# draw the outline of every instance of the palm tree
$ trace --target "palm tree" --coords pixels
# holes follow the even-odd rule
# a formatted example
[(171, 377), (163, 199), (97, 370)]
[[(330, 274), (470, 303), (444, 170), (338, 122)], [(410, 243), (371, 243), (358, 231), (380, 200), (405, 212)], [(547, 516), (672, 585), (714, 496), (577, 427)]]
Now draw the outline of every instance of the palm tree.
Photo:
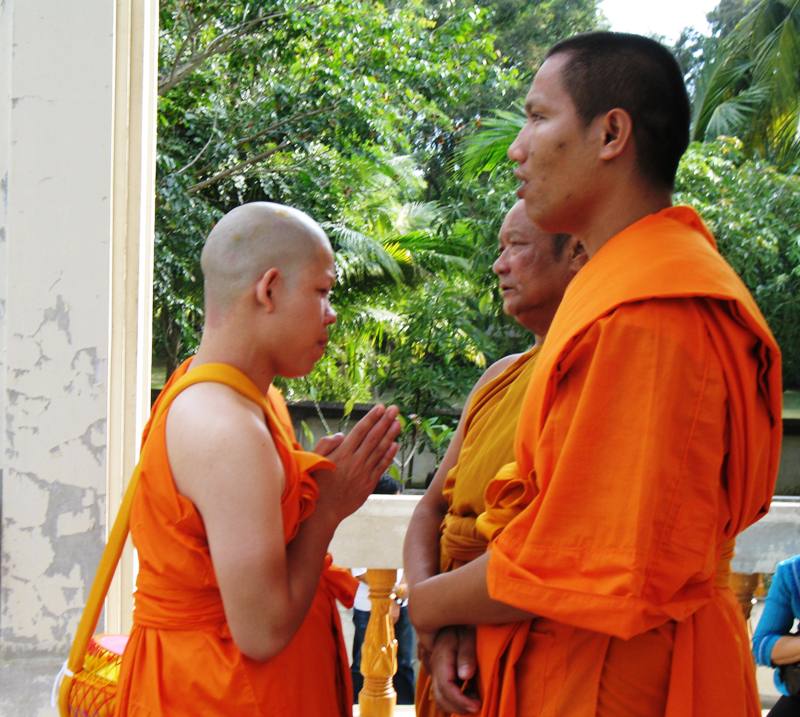
[(482, 174), (494, 175), (499, 171), (505, 171), (510, 180), (512, 163), (507, 156), (508, 149), (525, 123), (525, 113), (520, 106), (515, 112), (494, 110), (493, 115), (480, 121), (478, 131), (467, 136), (462, 142), (456, 159), (457, 169), (466, 180), (475, 179)]
[(363, 182), (361, 191), (354, 195), (343, 213), (337, 220), (323, 224), (335, 246), (339, 283), (342, 288), (354, 292), (379, 286), (396, 286), (415, 281), (430, 272), (445, 268), (463, 268), (469, 247), (454, 240), (442, 241), (439, 230), (445, 218), (442, 209), (434, 202), (409, 201), (411, 197), (419, 196), (424, 185), (419, 169), (410, 156), (397, 156), (387, 159), (372, 157), (363, 161)]
[(722, 135), (739, 136), (749, 152), (763, 157), (785, 171), (797, 172), (800, 167), (800, 0), (759, 0), (720, 45), (715, 56), (702, 73), (695, 97), (695, 116), (692, 132), (693, 140), (704, 141)]

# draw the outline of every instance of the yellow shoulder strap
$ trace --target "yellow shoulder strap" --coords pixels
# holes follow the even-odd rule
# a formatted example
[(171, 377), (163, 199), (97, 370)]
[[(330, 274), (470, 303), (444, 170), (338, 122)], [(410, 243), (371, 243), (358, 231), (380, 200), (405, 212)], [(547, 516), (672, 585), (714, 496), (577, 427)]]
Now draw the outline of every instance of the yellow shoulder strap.
[[(94, 634), (105, 597), (119, 561), (129, 532), (130, 512), (140, 474), (140, 463), (137, 463), (129, 482), (100, 561), (88, 598), (79, 623), (67, 662), (67, 676), (82, 669), (89, 641)], [(227, 385), (267, 410), (267, 403), (265, 397), (247, 376), (238, 370), (226, 364), (213, 363), (197, 366), (180, 378), (166, 391), (151, 424), (156, 424), (178, 394), (191, 385), (202, 382), (215, 382)], [(59, 696), (60, 705), (69, 696), (64, 693), (68, 680), (64, 680)]]

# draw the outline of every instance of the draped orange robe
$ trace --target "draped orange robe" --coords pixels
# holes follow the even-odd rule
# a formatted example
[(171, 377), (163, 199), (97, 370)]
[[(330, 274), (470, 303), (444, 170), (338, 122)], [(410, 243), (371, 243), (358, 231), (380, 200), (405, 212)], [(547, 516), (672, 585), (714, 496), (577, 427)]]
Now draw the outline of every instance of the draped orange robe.
[[(463, 427), (463, 438), (457, 462), (447, 474), (442, 493), (448, 505), (448, 511), (442, 523), (440, 541), (440, 571), (445, 572), (457, 568), (484, 553), (488, 542), (477, 525), (477, 518), (484, 513), (484, 493), (487, 483), (503, 464), (513, 461), (516, 422), (508, 419), (518, 414), (536, 359), (538, 348), (534, 347), (522, 355), (495, 378), (489, 381), (477, 391), (467, 407)], [(415, 699), (418, 717), (445, 717), (432, 698), (430, 676), (424, 666), (420, 665)]]
[(673, 207), (642, 219), (606, 242), (570, 284), (543, 345), (519, 418), (515, 452), (519, 479), (531, 482), (531, 501), (491, 545), (487, 582), (490, 596), (541, 617), (532, 621), (502, 626), (478, 626), (478, 653), (484, 715), (540, 717), (652, 716), (691, 717), (760, 715), (745, 622), (727, 581), (734, 537), (767, 512), (776, 477), (781, 437), (781, 371), (779, 350), (751, 295), (717, 251), (713, 237), (690, 207)]
[[(308, 614), (295, 636), (282, 652), (264, 663), (243, 656), (232, 639), (225, 617), (202, 520), (194, 505), (177, 491), (168, 463), (165, 430), (167, 412), (145, 431), (140, 482), (132, 508), (131, 531), (139, 559), (133, 630), (123, 657), (115, 715), (126, 716), (197, 717), (201, 715), (259, 716), (292, 715), (309, 717), (350, 715), (352, 698), (347, 657), (334, 597), (351, 606), (356, 584), (347, 572), (331, 568), (329, 556)], [(303, 520), (313, 512), (318, 489), (309, 471), (332, 465), (320, 456), (299, 450), (282, 396), (271, 386), (266, 398), (245, 375), (227, 364), (208, 364), (191, 371), (186, 361), (172, 377), (159, 398), (186, 373), (207, 372), (209, 380), (227, 384), (262, 408), (285, 471), (285, 488), (281, 503), (285, 541), (289, 543)]]

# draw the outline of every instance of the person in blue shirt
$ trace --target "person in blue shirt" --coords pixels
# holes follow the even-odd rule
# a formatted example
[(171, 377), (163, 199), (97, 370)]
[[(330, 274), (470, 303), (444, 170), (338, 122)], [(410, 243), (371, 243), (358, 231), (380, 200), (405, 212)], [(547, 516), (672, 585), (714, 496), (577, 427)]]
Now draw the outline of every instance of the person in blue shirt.
[(752, 642), (754, 656), (758, 664), (775, 668), (774, 678), (776, 687), (783, 695), (769, 713), (767, 717), (783, 717), (800, 716), (800, 696), (790, 696), (786, 685), (781, 678), (779, 670), (780, 666), (800, 662), (800, 635), (790, 634), (796, 619), (800, 618), (800, 555), (795, 555), (777, 565), (762, 614), (755, 631)]

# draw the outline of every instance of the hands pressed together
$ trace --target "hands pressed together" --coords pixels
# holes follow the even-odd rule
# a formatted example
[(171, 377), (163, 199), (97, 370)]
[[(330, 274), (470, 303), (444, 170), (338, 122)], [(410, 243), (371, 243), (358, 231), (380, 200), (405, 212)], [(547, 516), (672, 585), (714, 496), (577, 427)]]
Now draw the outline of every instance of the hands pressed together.
[(397, 417), (398, 411), (396, 406), (385, 407), (379, 404), (373, 407), (354, 427), (346, 436), (340, 433), (322, 438), (315, 448), (315, 452), (329, 459), (337, 465), (334, 471), (315, 471), (319, 492), (317, 511), (326, 511), (333, 516), (337, 523), (358, 509), (372, 492), (381, 475), (387, 470), (397, 452), (399, 446), (395, 441), (401, 430)]
[[(395, 441), (401, 430), (397, 417), (398, 407), (377, 405), (370, 410), (346, 436), (340, 433), (322, 438), (313, 451), (335, 462), (337, 468), (332, 471), (319, 471), (315, 472), (320, 492), (316, 511), (325, 510), (339, 522), (359, 508), (372, 492), (377, 481), (390, 465), (399, 448)], [(455, 714), (473, 714), (479, 711), (480, 703), (474, 696), (474, 679), (476, 675), (475, 628), (471, 626), (450, 626), (433, 633), (417, 632), (420, 655), (431, 675), (433, 697), (443, 711)]]

